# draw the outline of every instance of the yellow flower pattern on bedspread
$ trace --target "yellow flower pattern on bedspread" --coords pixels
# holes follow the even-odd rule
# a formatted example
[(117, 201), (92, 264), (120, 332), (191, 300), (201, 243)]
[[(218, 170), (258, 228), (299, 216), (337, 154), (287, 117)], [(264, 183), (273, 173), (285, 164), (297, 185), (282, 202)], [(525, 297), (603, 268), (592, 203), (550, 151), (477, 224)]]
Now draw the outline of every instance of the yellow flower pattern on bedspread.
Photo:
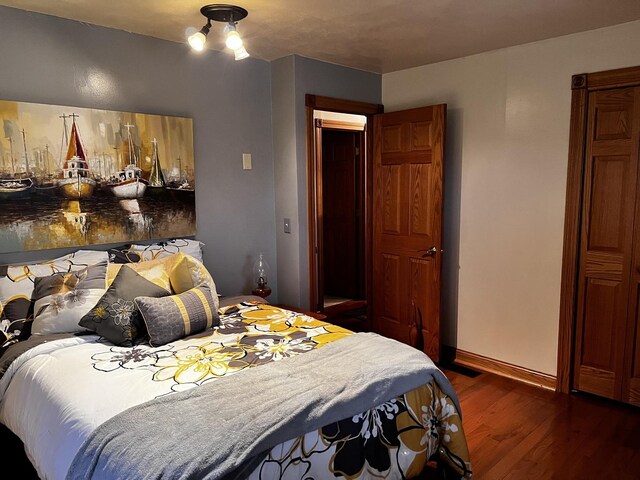
[[(437, 460), (447, 465), (458, 478), (471, 478), (471, 467), (461, 420), (452, 400), (433, 381), (371, 410), (298, 437), (273, 448), (248, 478), (269, 479), (299, 478), (314, 478), (309, 472), (318, 472), (318, 464), (327, 478), (363, 479), (368, 478), (419, 478), (430, 461)], [(352, 334), (349, 330), (297, 313), (269, 305), (246, 302), (221, 310), (221, 325), (215, 329), (155, 349), (141, 343), (131, 348), (111, 347), (109, 351), (92, 356), (95, 370), (110, 372), (120, 368), (148, 370), (154, 382), (166, 384), (166, 395), (190, 388), (245, 369), (301, 354)]]

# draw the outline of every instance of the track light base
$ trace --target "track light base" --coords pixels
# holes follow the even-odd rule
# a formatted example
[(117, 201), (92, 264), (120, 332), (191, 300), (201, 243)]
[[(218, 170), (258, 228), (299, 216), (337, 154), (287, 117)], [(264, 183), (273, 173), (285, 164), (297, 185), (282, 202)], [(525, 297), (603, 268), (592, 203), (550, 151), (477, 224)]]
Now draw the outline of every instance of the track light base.
[(248, 15), (248, 11), (241, 7), (233, 5), (223, 4), (211, 4), (202, 7), (200, 10), (203, 15), (210, 20), (227, 23), (232, 22), (237, 22)]

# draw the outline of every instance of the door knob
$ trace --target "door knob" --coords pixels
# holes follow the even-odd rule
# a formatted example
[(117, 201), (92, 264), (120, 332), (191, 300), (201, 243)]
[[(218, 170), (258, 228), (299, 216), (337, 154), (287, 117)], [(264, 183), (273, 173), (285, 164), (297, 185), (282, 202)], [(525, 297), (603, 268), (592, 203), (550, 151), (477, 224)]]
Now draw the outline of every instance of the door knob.
[(434, 246), (430, 247), (432, 248), (427, 249), (419, 250), (419, 252), (425, 252), (422, 254), (422, 258), (433, 256), (435, 256), (437, 252), (437, 248)]

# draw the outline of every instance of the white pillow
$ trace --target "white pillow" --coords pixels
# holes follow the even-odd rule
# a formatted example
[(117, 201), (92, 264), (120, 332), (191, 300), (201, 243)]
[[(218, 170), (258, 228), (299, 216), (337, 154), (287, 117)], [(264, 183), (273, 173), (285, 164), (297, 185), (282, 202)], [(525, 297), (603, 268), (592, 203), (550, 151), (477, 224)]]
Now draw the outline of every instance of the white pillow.
[(106, 282), (108, 262), (106, 260), (97, 264), (89, 266), (81, 270), (64, 273), (58, 273), (44, 277), (36, 277), (34, 284), (34, 318), (31, 331), (32, 335), (41, 335), (59, 333), (72, 333), (86, 331), (83, 327), (79, 326), (79, 322), (100, 300), (106, 291)]
[(145, 245), (133, 244), (129, 249), (130, 252), (134, 252), (140, 255), (142, 261), (152, 260), (181, 252), (191, 256), (200, 262), (203, 262), (202, 253), (202, 248), (204, 245), (202, 242), (195, 240), (180, 238), (164, 242), (160, 242), (149, 245)]
[(0, 270), (0, 319), (2, 323), (2, 331), (0, 335), (0, 349), (16, 342), (27, 322), (32, 319), (34, 282), (37, 277), (47, 276), (60, 272), (68, 272), (82, 269), (89, 265), (99, 263), (108, 259), (107, 251), (80, 250), (73, 253), (51, 260), (33, 264), (4, 266)]

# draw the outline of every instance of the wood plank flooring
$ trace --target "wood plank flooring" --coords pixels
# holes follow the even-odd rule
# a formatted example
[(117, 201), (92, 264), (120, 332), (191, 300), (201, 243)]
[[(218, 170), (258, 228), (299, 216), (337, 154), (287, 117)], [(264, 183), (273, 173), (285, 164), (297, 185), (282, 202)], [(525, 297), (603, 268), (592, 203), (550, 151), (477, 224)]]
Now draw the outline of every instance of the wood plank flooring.
[(544, 390), (491, 374), (483, 373), (473, 378), (450, 370), (444, 372), (451, 381), (459, 396), (463, 415), (463, 423), (470, 451), (474, 477), (478, 480), (571, 479), (598, 480), (613, 479), (617, 480), (640, 479), (640, 409), (586, 395), (565, 395)]

